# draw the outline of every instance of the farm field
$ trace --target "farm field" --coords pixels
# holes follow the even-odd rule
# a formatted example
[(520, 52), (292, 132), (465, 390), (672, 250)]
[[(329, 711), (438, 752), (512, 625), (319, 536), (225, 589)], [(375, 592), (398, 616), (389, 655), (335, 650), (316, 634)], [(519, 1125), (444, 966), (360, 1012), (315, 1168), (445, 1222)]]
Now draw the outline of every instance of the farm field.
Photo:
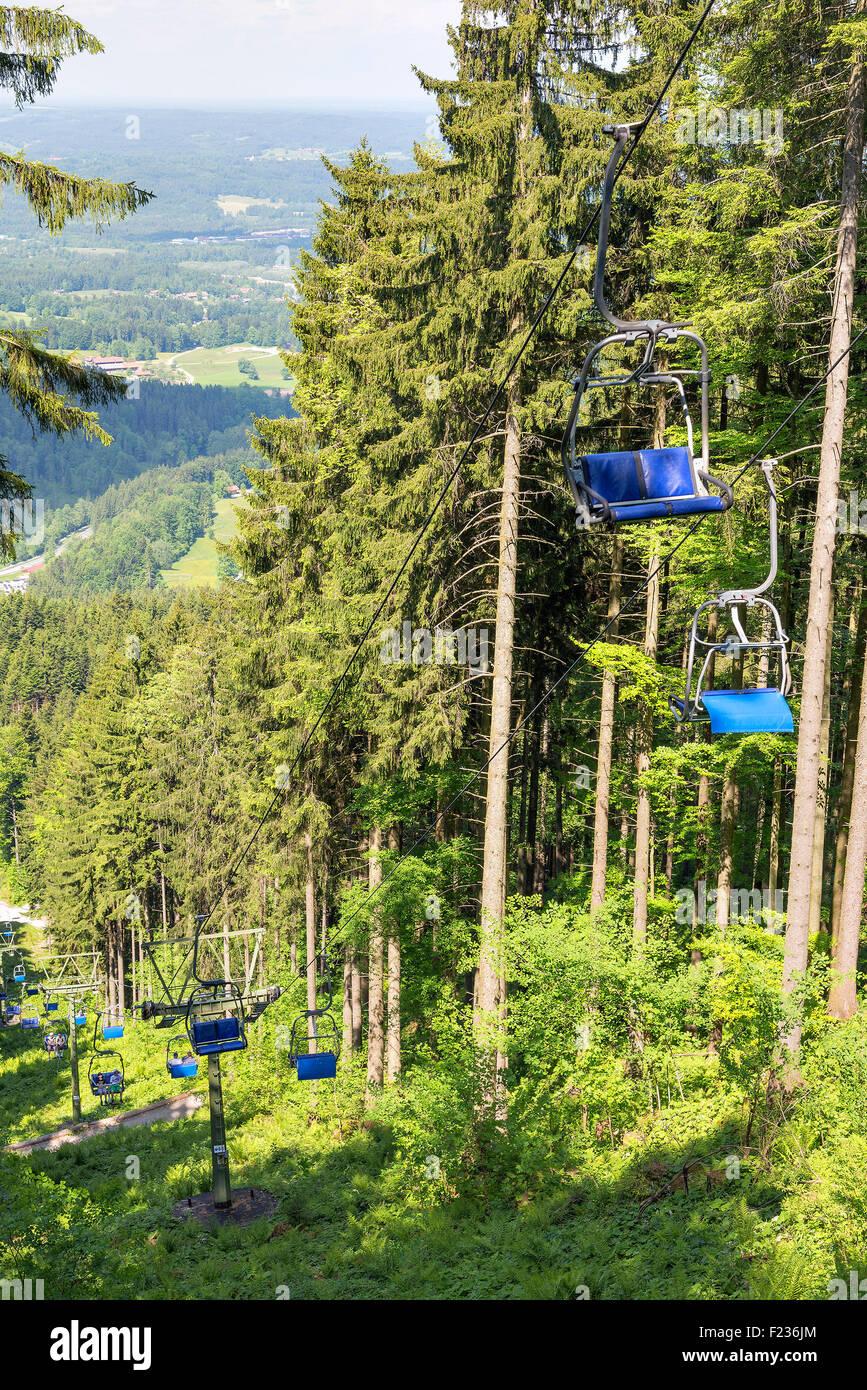
[[(175, 368), (196, 384), (205, 385), (237, 386), (247, 384), (264, 388), (292, 389), (293, 383), (283, 377), (283, 363), (276, 349), (241, 343), (213, 349), (200, 347), (177, 354), (159, 353), (158, 362)], [(253, 362), (259, 375), (258, 380), (254, 380), (239, 370), (238, 362), (245, 358)]]

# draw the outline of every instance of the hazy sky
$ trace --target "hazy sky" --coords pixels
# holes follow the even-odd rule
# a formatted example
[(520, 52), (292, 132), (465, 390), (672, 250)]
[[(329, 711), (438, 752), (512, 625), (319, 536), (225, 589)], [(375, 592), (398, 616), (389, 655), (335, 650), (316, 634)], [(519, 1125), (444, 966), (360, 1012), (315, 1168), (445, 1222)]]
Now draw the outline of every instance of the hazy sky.
[(193, 104), (221, 107), (237, 104), (262, 104), (378, 106), (427, 104), (411, 70), (412, 63), (441, 77), (451, 74), (444, 26), (460, 17), (460, 0), (66, 0), (64, 10), (98, 37), (107, 51), (96, 58), (84, 55), (66, 60), (52, 100), (58, 104), (105, 104), (130, 106)]

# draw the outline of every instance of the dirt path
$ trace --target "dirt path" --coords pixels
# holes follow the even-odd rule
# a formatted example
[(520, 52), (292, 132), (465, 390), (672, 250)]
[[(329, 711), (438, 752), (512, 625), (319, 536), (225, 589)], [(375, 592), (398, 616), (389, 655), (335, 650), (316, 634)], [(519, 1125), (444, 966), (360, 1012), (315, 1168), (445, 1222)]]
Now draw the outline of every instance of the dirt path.
[(38, 1150), (53, 1150), (65, 1144), (78, 1143), (95, 1136), (108, 1129), (120, 1127), (124, 1128), (172, 1121), (192, 1115), (203, 1103), (202, 1097), (194, 1093), (184, 1093), (169, 1100), (156, 1102), (148, 1106), (128, 1111), (119, 1111), (91, 1121), (66, 1125), (47, 1135), (5, 1146), (4, 1152), (26, 1154)]

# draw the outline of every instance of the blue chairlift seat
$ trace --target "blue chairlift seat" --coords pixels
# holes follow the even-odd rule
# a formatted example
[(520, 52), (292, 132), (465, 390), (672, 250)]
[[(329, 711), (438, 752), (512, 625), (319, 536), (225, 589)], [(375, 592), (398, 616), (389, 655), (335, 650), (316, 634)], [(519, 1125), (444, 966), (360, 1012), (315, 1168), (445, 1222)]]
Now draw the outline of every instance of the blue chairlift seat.
[(762, 732), (775, 733), (790, 733), (794, 731), (793, 716), (786, 700), (778, 689), (761, 689), (731, 690), (702, 690), (701, 699), (709, 717), (713, 734), (737, 733), (741, 734)]
[(186, 1057), (181, 1058), (175, 1057), (169, 1059), (168, 1068), (170, 1076), (174, 1079), (179, 1079), (192, 1077), (196, 1077), (198, 1073), (198, 1064), (196, 1058), (190, 1058)]
[(45, 1007), (47, 1012), (56, 1012), (58, 1009), (58, 1001), (46, 1001)]
[(39, 992), (39, 988), (36, 984), (26, 985), (25, 993), (29, 996), (37, 995)]
[(86, 1024), (87, 1020), (86, 1013), (76, 1013), (74, 1016), (74, 1022), (76, 1026), (82, 1026)]
[[(580, 456), (585, 486), (608, 504), (611, 520), (619, 523), (634, 522), (724, 511), (728, 504), (724, 496), (699, 493), (689, 452), (684, 446), (628, 452), (592, 453)], [(602, 507), (592, 496), (588, 499), (594, 511)]]
[(299, 1055), (296, 1060), (296, 1068), (299, 1081), (310, 1081), (322, 1079), (336, 1078), (337, 1058), (334, 1052), (320, 1052)]
[(21, 1012), (21, 1005), (13, 1002), (8, 1002), (7, 1011), (10, 1016), (20, 1016)]
[(191, 1039), (194, 1051), (198, 1055), (220, 1054), (231, 1051), (245, 1049), (247, 1040), (241, 1036), (240, 1024), (237, 1017), (209, 1020), (201, 1019), (192, 1021)]
[(124, 1029), (123, 1024), (111, 1024), (103, 1026), (102, 1031), (102, 1036), (104, 1040), (112, 1040), (124, 1037)]
[(92, 1072), (89, 1078), (92, 1092), (95, 1096), (104, 1097), (122, 1094), (124, 1087), (123, 1075), (119, 1069), (109, 1072)]
[(21, 1027), (26, 1030), (34, 1030), (41, 1027), (41, 1022), (39, 1016), (21, 1016)]
[(16, 968), (13, 972), (13, 978), (15, 982), (22, 983), (25, 981), (26, 976), (24, 971)]

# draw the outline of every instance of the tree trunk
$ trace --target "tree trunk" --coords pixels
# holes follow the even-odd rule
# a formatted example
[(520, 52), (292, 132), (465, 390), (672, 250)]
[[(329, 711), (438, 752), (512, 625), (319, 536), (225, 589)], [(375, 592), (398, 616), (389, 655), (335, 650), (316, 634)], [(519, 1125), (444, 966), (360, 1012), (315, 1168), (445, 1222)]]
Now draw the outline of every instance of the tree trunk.
[(855, 971), (857, 965), (867, 858), (867, 682), (862, 680), (849, 834), (842, 894), (839, 929), (832, 943), (832, 983), (829, 998), (828, 1011), (831, 1016), (840, 1020), (852, 1017), (857, 1011)]
[[(607, 871), (609, 820), (616, 686), (616, 677), (607, 671), (603, 675), (599, 728), (593, 843), (593, 860), (590, 911), (597, 911), (604, 903)], [(623, 541), (617, 534), (612, 545), (612, 572), (609, 586), (608, 609), (608, 621), (614, 619), (619, 611), (621, 598), (621, 572), (623, 561)], [(618, 625), (615, 621), (606, 637), (611, 642), (616, 638)]]
[(117, 924), (115, 928), (116, 934), (116, 962), (117, 984), (117, 997), (118, 1017), (123, 1013), (125, 1001), (125, 974), (123, 929), (121, 924)]
[(867, 651), (867, 603), (863, 594), (858, 593), (859, 608), (852, 661), (849, 695), (849, 702), (837, 812), (837, 825), (831, 917), (832, 951), (839, 929), (846, 855), (851, 814), (861, 697), (865, 658)]
[[(509, 736), (511, 731), (511, 710), (520, 474), (520, 435), (515, 412), (519, 404), (517, 389), (511, 390), (508, 404), (504, 456), (504, 471), (500, 519), (498, 583), (487, 778), (481, 901), (480, 943), (476, 998), (476, 1031), (482, 1051), (496, 1055), (501, 1012), (502, 938), (506, 891), (506, 846), (508, 811)], [(491, 1079), (496, 1090), (497, 1076)]]
[[(373, 1103), (374, 1093), (372, 1088), (381, 1088), (383, 1081), (384, 1059), (383, 939), (381, 908), (378, 904), (372, 910), (370, 936), (368, 998), (368, 1042), (366, 1103), (368, 1107)], [(382, 833), (380, 827), (371, 827), (369, 841), (371, 856), (369, 867), (369, 892), (374, 892), (382, 882), (382, 865), (380, 854), (382, 843)]]
[[(639, 785), (637, 798), (635, 852), (633, 943), (638, 946), (645, 941), (647, 930), (647, 909), (651, 846), (651, 806), (649, 790)], [(658, 641), (659, 607), (659, 578), (656, 553), (652, 552), (648, 560), (648, 573), (653, 576), (648, 582), (644, 642), (644, 652), (650, 661), (655, 661)], [(639, 713), (637, 733), (638, 741), (637, 773), (639, 779), (650, 769), (653, 731), (652, 713), (643, 708)]]
[[(387, 1002), (386, 1073), (388, 1082), (394, 1082), (400, 1074), (401, 1068), (401, 945), (399, 933), (399, 922), (392, 915), (389, 919), (387, 969), (388, 973)], [(400, 847), (400, 834), (394, 826), (389, 832), (389, 848), (399, 853)]]
[(826, 635), (825, 667), (819, 763), (820, 774), (815, 806), (810, 905), (809, 933), (812, 937), (821, 930), (822, 920), (821, 916), (824, 876), (825, 832), (830, 775), (830, 710), (834, 613), (835, 605), (832, 591), (830, 606), (830, 620)]
[[(308, 1011), (317, 1007), (316, 933), (315, 882), (312, 833), (309, 827), (305, 831), (305, 956), (306, 1002)], [(311, 1042), (310, 1051), (316, 1051), (315, 1042)]]
[[(837, 504), (849, 371), (848, 355), (827, 379), (806, 631), (791, 850), (783, 984), (784, 992), (791, 993), (807, 969), (815, 806), (818, 788), (825, 653), (824, 633), (828, 630), (837, 518)], [(850, 344), (855, 280), (860, 182), (864, 146), (865, 62), (860, 54), (853, 60), (848, 92), (842, 175), (841, 214), (838, 235), (834, 301), (828, 362), (833, 365)], [(800, 1046), (801, 1026), (797, 1021), (783, 1041), (791, 1052)]]
[[(548, 794), (548, 780), (547, 765), (550, 729), (548, 707), (544, 706), (542, 714), (539, 753), (539, 768), (538, 775), (539, 793), (533, 863), (533, 893), (542, 895), (546, 882), (546, 862), (547, 858), (546, 833)], [(545, 681), (544, 694), (548, 691), (549, 682)]]

